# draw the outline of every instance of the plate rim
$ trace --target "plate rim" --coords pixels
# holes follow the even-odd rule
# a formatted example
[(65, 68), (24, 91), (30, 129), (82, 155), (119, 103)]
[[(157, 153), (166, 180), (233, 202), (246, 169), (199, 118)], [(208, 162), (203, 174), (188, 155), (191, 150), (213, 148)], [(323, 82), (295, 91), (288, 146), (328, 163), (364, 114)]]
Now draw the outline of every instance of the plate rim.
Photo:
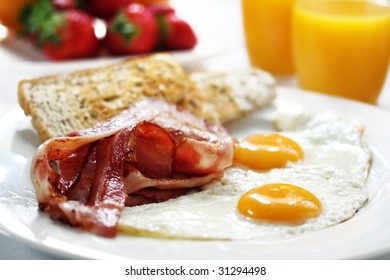
[[(327, 103), (332, 104), (332, 102), (338, 103), (340, 108), (342, 108), (347, 105), (357, 108), (363, 108), (368, 111), (377, 114), (382, 115), (382, 114), (390, 116), (390, 112), (382, 108), (376, 107), (371, 105), (349, 100), (335, 97), (325, 96), (322, 94), (296, 89), (285, 87), (278, 87), (281, 98), (287, 98), (293, 96), (299, 99), (303, 97), (304, 102), (309, 102), (307, 100), (322, 101), (326, 100)], [(24, 236), (17, 233), (15, 231), (4, 226), (3, 222), (0, 219), (0, 228), (4, 231), (0, 230), (0, 233), (4, 234), (4, 232), (11, 238), (20, 241), (29, 246), (45, 252), (67, 258), (81, 258), (94, 259), (93, 251), (87, 253), (81, 249), (81, 251), (75, 252), (71, 252), (51, 246), (46, 243), (39, 242), (35, 239)], [(359, 253), (349, 253), (339, 254), (342, 259), (369, 258), (390, 252), (390, 237), (388, 241), (383, 247), (371, 250), (369, 249), (363, 250)], [(3, 125), (4, 119), (15, 114), (22, 114), (22, 110), (19, 108), (15, 108), (2, 116), (0, 122), (0, 129)], [(104, 258), (132, 258), (128, 256), (115, 255), (104, 252), (100, 252), (100, 256)], [(390, 155), (390, 147), (385, 153)], [(0, 206), (4, 206), (4, 204), (0, 199)], [(387, 226), (387, 229), (390, 230), (390, 222)], [(4, 137), (0, 137), (0, 141), (2, 142)], [(1, 207), (0, 209), (0, 213), (4, 212)], [(333, 227), (330, 231), (331, 232), (335, 231)]]

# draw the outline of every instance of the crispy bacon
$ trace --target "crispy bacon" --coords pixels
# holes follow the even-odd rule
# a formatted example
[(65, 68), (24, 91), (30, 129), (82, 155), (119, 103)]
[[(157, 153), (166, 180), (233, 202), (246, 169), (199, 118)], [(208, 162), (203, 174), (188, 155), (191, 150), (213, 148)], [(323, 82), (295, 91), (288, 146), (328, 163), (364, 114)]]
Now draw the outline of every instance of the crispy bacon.
[(162, 201), (182, 195), (221, 176), (224, 169), (232, 164), (233, 154), (233, 138), (220, 126), (209, 123), (175, 106), (160, 100), (149, 99), (136, 103), (119, 115), (91, 128), (72, 133), (67, 136), (49, 139), (38, 148), (32, 163), (32, 177), (40, 209), (50, 214), (52, 218), (106, 237), (116, 236), (116, 227), (123, 207)]

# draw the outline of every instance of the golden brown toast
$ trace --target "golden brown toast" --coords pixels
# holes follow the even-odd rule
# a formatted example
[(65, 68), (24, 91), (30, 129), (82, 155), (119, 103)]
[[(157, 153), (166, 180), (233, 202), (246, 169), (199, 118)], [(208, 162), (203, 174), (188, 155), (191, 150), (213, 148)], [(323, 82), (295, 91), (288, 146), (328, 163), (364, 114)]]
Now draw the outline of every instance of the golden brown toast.
[(197, 115), (215, 122), (223, 122), (235, 119), (257, 108), (268, 105), (275, 98), (275, 81), (269, 74), (259, 70), (252, 70), (241, 72), (202, 72), (189, 75), (172, 55), (162, 53), (127, 60), (101, 67), (77, 71), (65, 74), (49, 76), (21, 81), (18, 88), (18, 95), (19, 103), (26, 115), (31, 116), (33, 125), (42, 141), (52, 137), (64, 135), (73, 131), (86, 128), (115, 115), (127, 108), (130, 104), (145, 98), (162, 98), (170, 102), (180, 104)]

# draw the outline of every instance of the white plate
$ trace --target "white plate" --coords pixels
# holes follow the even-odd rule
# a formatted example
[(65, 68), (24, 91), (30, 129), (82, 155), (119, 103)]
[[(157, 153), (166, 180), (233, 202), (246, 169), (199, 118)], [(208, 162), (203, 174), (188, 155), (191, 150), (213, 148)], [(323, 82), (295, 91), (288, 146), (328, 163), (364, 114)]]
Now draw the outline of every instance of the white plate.
[[(0, 60), (1, 60), (7, 63), (7, 69), (17, 71), (32, 71), (40, 73), (41, 72), (46, 74), (49, 72), (53, 74), (58, 73), (63, 73), (82, 68), (99, 66), (111, 63), (128, 58), (137, 56), (124, 56), (110, 57), (106, 55), (102, 55), (96, 58), (90, 59), (84, 59), (61, 61), (58, 62), (49, 60), (43, 56), (42, 52), (35, 48), (28, 42), (22, 39), (12, 37), (8, 37), (0, 42)], [(179, 62), (181, 64), (185, 66), (195, 65), (205, 59), (213, 56), (222, 54), (225, 50), (221, 45), (210, 42), (200, 41), (195, 48), (191, 50), (175, 51), (170, 51), (169, 53), (173, 54)]]
[[(125, 56), (109, 56), (108, 52), (105, 48), (101, 48), (99, 55), (95, 58), (78, 59), (61, 61), (51, 61), (45, 57), (42, 51), (37, 48), (28, 40), (12, 33), (7, 34), (5, 27), (0, 24), (0, 59), (6, 66), (7, 70), (24, 71), (32, 71), (36, 73), (48, 74), (65, 73), (73, 70), (99, 66), (111, 63), (128, 58), (134, 57), (139, 55)], [(181, 65), (194, 67), (205, 59), (217, 55), (222, 54), (228, 49), (208, 35), (208, 31), (197, 26), (193, 26), (198, 39), (197, 45), (192, 50), (166, 51), (174, 55)], [(2, 39), (2, 31), (7, 35)]]
[[(2, 151), (0, 157), (0, 231), (25, 242), (31, 246), (64, 257), (102, 259), (122, 258), (141, 259), (337, 259), (366, 258), (390, 251), (390, 188), (390, 165), (386, 159), (390, 159), (390, 134), (388, 133), (390, 113), (373, 106), (286, 88), (279, 88), (279, 98), (298, 102), (311, 110), (333, 110), (344, 115), (357, 117), (366, 126), (366, 137), (374, 154), (373, 164), (368, 183), (370, 201), (350, 220), (329, 228), (297, 237), (276, 242), (248, 241), (202, 241), (170, 240), (124, 236), (119, 236), (113, 239), (102, 238), (85, 232), (81, 232), (51, 220), (47, 215), (38, 211), (33, 188), (29, 175), (30, 161), (35, 149), (39, 143), (37, 136), (30, 124), (29, 120), (19, 109), (10, 112), (0, 120), (0, 146)], [(229, 127), (235, 132), (250, 129), (255, 125), (264, 125), (261, 121), (262, 114), (258, 113), (242, 120)]]
[[(112, 57), (108, 56), (108, 52), (105, 48), (101, 48), (98, 58), (73, 60), (57, 62), (48, 60), (39, 49), (35, 47), (32, 43), (16, 34), (7, 31), (6, 27), (0, 25), (0, 61), (7, 62), (7, 70), (32, 71), (44, 74), (68, 72), (72, 70), (89, 67), (93, 67), (114, 62), (131, 56)], [(178, 60), (183, 65), (192, 67), (206, 59), (229, 50), (229, 46), (224, 45), (219, 38), (216, 32), (220, 32), (216, 24), (209, 25), (215, 22), (216, 16), (205, 13), (200, 21), (198, 15), (204, 13), (204, 6), (207, 2), (201, 3), (198, 1), (191, 1), (171, 0), (170, 4), (175, 10), (177, 15), (187, 21), (193, 29), (197, 37), (198, 42), (194, 49), (190, 50), (176, 51), (170, 51)], [(99, 19), (97, 26), (103, 25)]]

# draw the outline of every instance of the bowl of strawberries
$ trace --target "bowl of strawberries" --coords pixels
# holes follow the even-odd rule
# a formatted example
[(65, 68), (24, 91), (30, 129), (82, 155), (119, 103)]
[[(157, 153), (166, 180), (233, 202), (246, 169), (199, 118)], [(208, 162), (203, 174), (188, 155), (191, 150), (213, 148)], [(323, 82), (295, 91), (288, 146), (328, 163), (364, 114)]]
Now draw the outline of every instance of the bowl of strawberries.
[(46, 58), (53, 61), (60, 61), (85, 58), (91, 58), (99, 56), (114, 56), (137, 55), (160, 51), (177, 51), (194, 49), (198, 42), (197, 36), (191, 25), (177, 14), (174, 8), (167, 0), (34, 0), (30, 1), (24, 1), (25, 5), (15, 5), (13, 13), (16, 18), (9, 26), (4, 20), (2, 24), (6, 25), (10, 30), (36, 49)]

